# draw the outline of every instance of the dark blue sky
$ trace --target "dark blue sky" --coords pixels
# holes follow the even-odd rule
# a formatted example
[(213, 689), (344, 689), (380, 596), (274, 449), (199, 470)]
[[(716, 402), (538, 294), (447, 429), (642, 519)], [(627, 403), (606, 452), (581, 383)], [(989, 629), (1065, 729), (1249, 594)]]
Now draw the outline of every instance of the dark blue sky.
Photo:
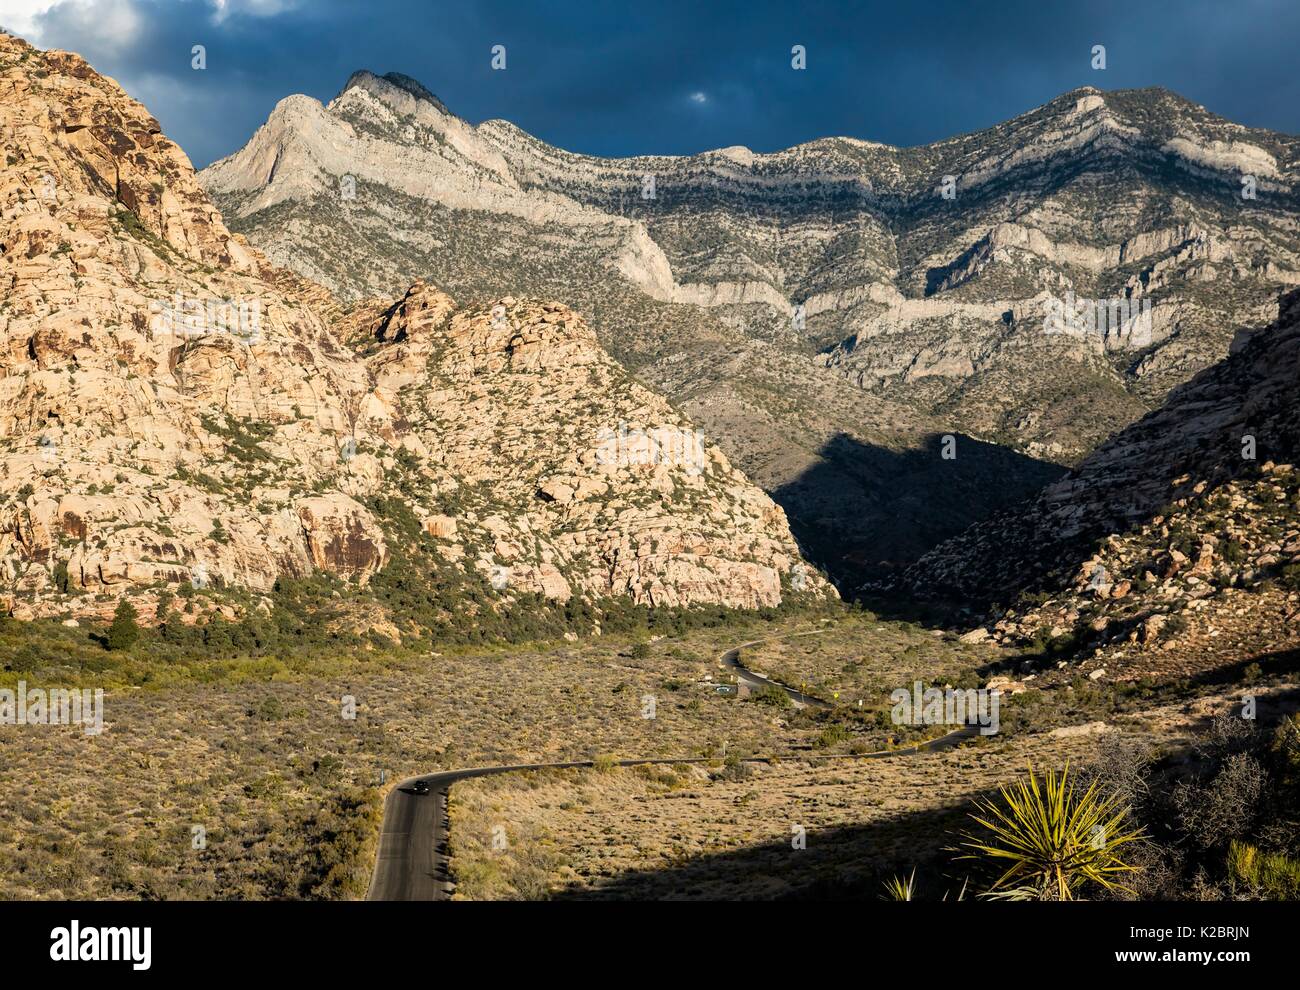
[[(1295, 71), (1300, 5), (1296, 0), (1141, 0), (876, 3), (580, 0), (459, 3), (406, 0), (0, 0), (0, 22), (42, 46), (74, 49), (144, 102), (200, 167), (239, 148), (282, 96), (301, 92), (328, 101), (355, 68), (402, 72), (418, 79), (467, 120), (504, 117), (554, 145), (593, 154), (686, 153), (738, 143), (765, 152), (834, 134), (904, 145), (919, 144), (992, 125), (1082, 84), (1107, 89), (1162, 85), (1241, 123), (1300, 133), (1300, 74)], [(797, 43), (807, 47), (807, 70), (792, 70), (790, 50)], [(207, 70), (191, 70), (191, 45), (206, 45)], [(491, 70), (491, 47), (506, 45), (507, 69)], [(1091, 69), (1091, 48), (1106, 45), (1107, 69)]]

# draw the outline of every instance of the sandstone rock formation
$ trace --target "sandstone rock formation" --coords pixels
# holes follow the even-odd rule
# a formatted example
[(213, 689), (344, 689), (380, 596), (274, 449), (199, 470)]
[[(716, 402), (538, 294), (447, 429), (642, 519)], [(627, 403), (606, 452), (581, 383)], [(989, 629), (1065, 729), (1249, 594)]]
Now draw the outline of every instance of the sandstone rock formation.
[(423, 461), (414, 509), (424, 515), (421, 528), (442, 540), (443, 552), (468, 561), (485, 575), (513, 588), (563, 600), (576, 593), (593, 598), (622, 594), (646, 605), (686, 605), (717, 602), (752, 608), (779, 604), (783, 577), (818, 587), (822, 582), (804, 568), (790, 539), (782, 509), (754, 487), (682, 416), (608, 357), (583, 319), (563, 305), (509, 297), (459, 311), (445, 294), (417, 282), (397, 304), (359, 306), (343, 324), (349, 340), (364, 353), (387, 419), (400, 419), (408, 430), (401, 443)]
[(1, 123), (7, 154), (0, 180), (0, 287), (0, 343), (6, 357), (0, 387), (0, 478), (6, 501), (0, 512), (0, 575), (31, 595), (46, 596), (56, 585), (100, 593), (184, 580), (268, 588), (278, 573), (306, 573), (316, 566), (364, 581), (385, 560), (384, 536), (364, 507), (332, 482), (337, 472), (336, 436), (347, 426), (344, 410), (362, 400), (370, 389), (363, 370), (335, 341), (321, 318), (292, 295), (278, 291), (263, 277), (265, 262), (225, 228), (180, 149), (166, 139), (146, 111), (74, 54), (37, 51), (5, 35), (0, 37)]
[(594, 464), (598, 430), (628, 424), (689, 430), (686, 420), (620, 369), (571, 310), (503, 299), (498, 311), (458, 311), (447, 296), (419, 285), (394, 306), (367, 306), (347, 317), (325, 289), (273, 265), (225, 226), (184, 156), (141, 106), (74, 54), (41, 51), (0, 34), (0, 130), (6, 149), (0, 184), (0, 582), (15, 593), (14, 613), (102, 615), (111, 596), (185, 585), (269, 590), (279, 576), (326, 572), (365, 585), (391, 558), (393, 533), (373, 509), (377, 499), (399, 500), (425, 519), (428, 534), (447, 542), (448, 567), (510, 565), (502, 598), (530, 589), (554, 598), (621, 593), (647, 604), (774, 605), (801, 558), (780, 511), (707, 443), (703, 466)]

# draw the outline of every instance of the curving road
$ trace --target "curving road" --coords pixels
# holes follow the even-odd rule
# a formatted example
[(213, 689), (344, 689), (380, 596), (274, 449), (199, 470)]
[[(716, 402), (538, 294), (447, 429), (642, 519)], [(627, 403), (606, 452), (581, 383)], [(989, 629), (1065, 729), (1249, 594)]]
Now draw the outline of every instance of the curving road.
[[(750, 670), (740, 662), (741, 651), (763, 643), (768, 640), (761, 639), (743, 643), (723, 653), (719, 660), (722, 666), (734, 672), (738, 681), (751, 689), (760, 689), (771, 686), (786, 692), (796, 708), (811, 707), (826, 709), (833, 707), (832, 703), (806, 694)], [(808, 632), (793, 634), (785, 638), (793, 638), (820, 634), (828, 630), (816, 630)]]
[[(517, 771), (593, 767), (594, 761), (583, 761), (495, 766), (457, 770), (409, 778), (393, 789), (386, 799), (378, 852), (367, 900), (409, 900), (424, 901), (449, 899), (452, 887), (449, 873), (448, 826), (448, 798), (450, 786), (461, 779)], [(618, 760), (618, 766), (706, 763), (706, 758), (673, 759)], [(419, 781), (428, 782), (428, 794), (418, 795), (402, 791)]]
[[(449, 899), (453, 885), (449, 873), (448, 802), (450, 786), (461, 779), (518, 771), (594, 767), (594, 760), (507, 765), (454, 770), (408, 778), (392, 789), (386, 799), (378, 850), (367, 901), (439, 901)], [(830, 708), (832, 703), (808, 695), (748, 670), (739, 662), (740, 651), (764, 641), (758, 639), (723, 652), (718, 661), (753, 689), (772, 685), (786, 692), (796, 707)], [(949, 748), (978, 733), (978, 725), (967, 725), (942, 737), (907, 748), (860, 754), (797, 755), (798, 760), (868, 759), (904, 756)], [(703, 764), (711, 761), (706, 758), (645, 758), (617, 761), (617, 766)], [(428, 794), (419, 795), (405, 791), (419, 781), (428, 783)], [(774, 757), (754, 757), (744, 762), (771, 763)], [(823, 630), (793, 635), (813, 635)]]

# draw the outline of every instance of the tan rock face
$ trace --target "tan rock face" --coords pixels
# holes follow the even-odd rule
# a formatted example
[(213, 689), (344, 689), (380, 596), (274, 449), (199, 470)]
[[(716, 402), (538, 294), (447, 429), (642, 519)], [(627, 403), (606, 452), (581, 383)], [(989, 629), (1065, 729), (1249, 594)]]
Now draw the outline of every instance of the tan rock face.
[(648, 464), (624, 455), (619, 427), (691, 438), (695, 431), (660, 398), (629, 379), (576, 314), (558, 305), (503, 299), (490, 308), (458, 310), (450, 298), (419, 283), (396, 305), (365, 305), (345, 319), (326, 290), (272, 266), (227, 229), (181, 153), (143, 108), (74, 54), (40, 52), (0, 34), (0, 128), (8, 153), (0, 169), (0, 582), (21, 597), (24, 614), (102, 613), (106, 596), (187, 582), (269, 589), (278, 575), (326, 571), (364, 584), (389, 561), (392, 541), (366, 503), (374, 495), (411, 509), (425, 532), (443, 542), (448, 566), (477, 568), (503, 596), (532, 591), (554, 599), (624, 593), (642, 602), (772, 605), (781, 599), (781, 577), (800, 561), (782, 514), (713, 448), (684, 442)]
[[(0, 347), (5, 355), (0, 387), (0, 573), (15, 586), (39, 593), (66, 579), (68, 588), (116, 594), (151, 584), (193, 580), (268, 588), (279, 573), (306, 574), (315, 567), (364, 581), (384, 562), (384, 535), (366, 510), (348, 495), (359, 487), (337, 448), (371, 391), (364, 369), (333, 339), (324, 320), (292, 292), (271, 283), (265, 262), (233, 237), (198, 184), (188, 161), (142, 107), (72, 54), (36, 52), (15, 39), (0, 35), (0, 84), (5, 92), (0, 122), (9, 152), (0, 175)], [(378, 409), (370, 409), (373, 425), (394, 431)]]
[[(636, 382), (602, 350), (585, 320), (563, 305), (506, 297), (482, 306), (459, 309), (443, 294), (419, 282), (397, 304), (362, 306), (352, 313), (339, 331), (368, 357), (369, 370), (412, 431), (402, 443), (425, 454), (424, 483), (411, 497), (425, 531), (456, 548), (501, 590), (534, 592), (556, 599), (626, 595), (647, 606), (717, 603), (750, 608), (779, 604), (783, 580), (802, 565), (781, 509), (730, 466), (725, 457), (664, 400)], [(809, 571), (806, 586), (827, 593), (829, 588)]]
[(444, 538), (456, 536), (457, 530), (457, 524), (454, 518), (442, 515), (436, 515), (425, 519), (423, 523), (424, 531), (435, 537)]
[(348, 577), (355, 576), (367, 577), (382, 566), (387, 556), (382, 537), (376, 538), (373, 522), (366, 510), (345, 495), (305, 498), (297, 503), (297, 513), (302, 525), (307, 550), (313, 567)]

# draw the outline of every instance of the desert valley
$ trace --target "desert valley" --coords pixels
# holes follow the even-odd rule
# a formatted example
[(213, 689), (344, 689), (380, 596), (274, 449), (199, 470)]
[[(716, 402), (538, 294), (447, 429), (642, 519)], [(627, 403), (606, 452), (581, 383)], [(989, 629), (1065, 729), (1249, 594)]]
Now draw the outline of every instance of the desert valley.
[(553, 146), (502, 119), (470, 123), (409, 75), (358, 69), (329, 101), (287, 92), (241, 148), (198, 171), (146, 107), (80, 56), (0, 34), (0, 779), (0, 899), (22, 900), (1287, 900), (1300, 897), (1300, 137), (1233, 123), (1168, 90), (1076, 88), (993, 127), (910, 148), (832, 136), (767, 154), (736, 146), (685, 156), (594, 157)]

